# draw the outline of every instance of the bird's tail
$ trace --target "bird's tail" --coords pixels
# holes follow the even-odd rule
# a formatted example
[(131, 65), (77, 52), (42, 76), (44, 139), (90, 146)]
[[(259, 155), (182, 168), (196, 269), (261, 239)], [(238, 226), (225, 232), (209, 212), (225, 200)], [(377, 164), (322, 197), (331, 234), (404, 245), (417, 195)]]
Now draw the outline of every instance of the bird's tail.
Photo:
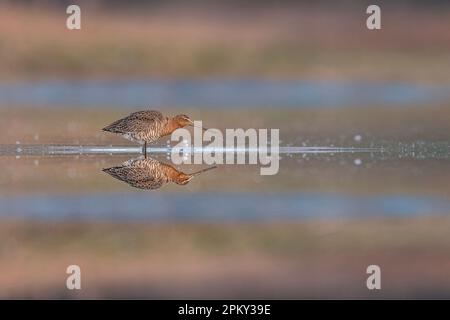
[(102, 171), (116, 178), (116, 179), (123, 180), (123, 178), (121, 174), (120, 175), (120, 170), (124, 167), (112, 167), (108, 168), (102, 169)]
[(111, 132), (115, 132), (114, 127), (111, 125), (109, 125), (107, 126), (103, 128), (102, 127), (102, 131)]
[(122, 119), (120, 119), (103, 128), (101, 129), (104, 131), (116, 133), (122, 133), (122, 129), (121, 131), (120, 128), (119, 129)]

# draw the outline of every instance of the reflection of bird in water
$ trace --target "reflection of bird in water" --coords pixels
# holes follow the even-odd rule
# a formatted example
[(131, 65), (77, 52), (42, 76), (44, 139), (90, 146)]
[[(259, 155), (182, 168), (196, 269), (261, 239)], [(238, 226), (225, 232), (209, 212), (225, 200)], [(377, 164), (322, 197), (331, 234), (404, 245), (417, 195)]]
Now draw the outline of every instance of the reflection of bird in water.
[(191, 174), (187, 174), (179, 171), (170, 165), (163, 163), (151, 158), (145, 159), (135, 159), (127, 161), (120, 166), (104, 169), (102, 170), (115, 178), (125, 182), (134, 187), (142, 189), (157, 189), (170, 182), (173, 182), (180, 185), (185, 185), (195, 176), (203, 172), (216, 168), (215, 166), (207, 168)]
[(186, 115), (177, 115), (172, 118), (165, 117), (158, 111), (141, 111), (133, 113), (126, 117), (116, 121), (104, 128), (102, 130), (122, 135), (125, 138), (134, 141), (136, 141), (143, 145), (143, 152), (146, 157), (147, 142), (148, 143), (154, 142), (162, 137), (170, 134), (177, 129), (190, 125), (190, 127), (194, 125), (193, 121)]

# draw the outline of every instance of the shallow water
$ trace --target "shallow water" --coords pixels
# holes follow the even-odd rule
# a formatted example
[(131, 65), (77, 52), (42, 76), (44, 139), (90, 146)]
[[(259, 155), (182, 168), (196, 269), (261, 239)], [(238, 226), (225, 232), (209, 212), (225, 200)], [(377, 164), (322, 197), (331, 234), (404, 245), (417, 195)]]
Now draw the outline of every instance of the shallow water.
[[(450, 223), (450, 112), (446, 101), (447, 88), (386, 83), (382, 84), (279, 82), (154, 82), (147, 81), (84, 83), (66, 81), (4, 85), (0, 86), (0, 126), (4, 129), (0, 139), (0, 286), (0, 297), (72, 297), (61, 285), (67, 264), (82, 264), (87, 285), (80, 294), (84, 297), (251, 298), (372, 297), (365, 287), (367, 265), (377, 264), (383, 268), (383, 292), (375, 297), (450, 297), (448, 272), (450, 241), (448, 230)], [(100, 130), (106, 125), (130, 112), (140, 110), (139, 105), (149, 105), (168, 114), (187, 113), (211, 128), (280, 128), (280, 169), (275, 176), (260, 176), (260, 165), (223, 165), (194, 177), (186, 186), (169, 183), (154, 190), (138, 189), (102, 171), (142, 156), (141, 146)], [(148, 156), (188, 175), (208, 165), (172, 165), (169, 157), (173, 147), (166, 138), (147, 148)], [(182, 147), (192, 155), (206, 149)], [(43, 281), (40, 271), (47, 270)], [(11, 281), (11, 274), (21, 275)]]
[[(216, 170), (195, 178), (202, 184), (195, 187), (196, 193), (192, 193), (190, 186), (172, 186), (166, 194), (163, 189), (145, 194), (123, 184), (123, 192), (106, 193), (101, 189), (96, 189), (94, 194), (85, 194), (83, 190), (93, 180), (104, 180), (108, 178), (100, 169), (113, 165), (118, 165), (128, 158), (142, 157), (142, 147), (128, 146), (37, 145), (0, 145), (0, 156), (12, 163), (16, 162), (16, 169), (31, 167), (31, 172), (50, 169), (57, 174), (61, 164), (68, 168), (65, 174), (67, 179), (53, 181), (50, 175), (42, 185), (53, 184), (51, 190), (60, 190), (53, 195), (35, 195), (33, 191), (0, 198), (0, 215), (8, 218), (63, 219), (105, 219), (113, 221), (141, 220), (152, 221), (257, 221), (332, 217), (337, 218), (429, 215), (450, 212), (450, 199), (445, 195), (446, 191), (430, 194), (426, 184), (433, 182), (436, 174), (445, 176), (449, 174), (436, 172), (436, 167), (447, 171), (450, 148), (447, 142), (432, 142), (418, 141), (406, 143), (389, 143), (381, 142), (371, 142), (372, 147), (280, 146), (281, 172), (277, 177), (258, 176), (257, 165), (251, 165), (247, 170), (245, 165), (222, 165)], [(408, 192), (409, 187), (398, 193), (385, 192), (379, 189), (383, 178), (375, 174), (388, 174), (390, 166), (404, 168), (397, 169), (397, 184), (416, 182), (423, 195)], [(147, 148), (149, 156), (166, 163), (170, 163), (169, 153), (174, 149), (166, 146), (152, 147)], [(314, 190), (301, 183), (301, 179), (307, 177), (315, 185), (326, 182), (335, 190), (333, 195), (325, 188)], [(66, 180), (77, 180), (81, 185), (70, 195), (59, 194), (70, 183)], [(241, 190), (245, 193), (237, 193), (231, 188), (232, 184), (243, 184), (247, 185)], [(175, 166), (182, 171), (192, 172), (194, 165)], [(25, 176), (17, 180), (19, 185), (29, 183), (30, 177)], [(205, 153), (208, 149), (192, 148), (191, 153)], [(360, 179), (365, 176), (370, 177), (361, 190)], [(235, 152), (238, 150), (223, 148), (222, 152)], [(338, 187), (344, 180), (348, 187)], [(402, 173), (409, 177), (402, 182)], [(111, 185), (121, 182), (110, 180)], [(246, 150), (247, 154), (258, 150)], [(434, 170), (428, 170), (431, 162)], [(367, 194), (358, 194), (365, 189)], [(297, 175), (299, 180), (291, 179)], [(331, 173), (334, 177), (326, 177)]]

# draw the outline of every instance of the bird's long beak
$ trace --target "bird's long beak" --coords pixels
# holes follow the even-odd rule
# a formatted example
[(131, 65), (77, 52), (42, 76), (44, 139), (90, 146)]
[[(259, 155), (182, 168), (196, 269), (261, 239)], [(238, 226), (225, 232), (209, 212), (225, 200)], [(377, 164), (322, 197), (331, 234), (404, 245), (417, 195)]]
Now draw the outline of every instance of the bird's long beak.
[(216, 166), (211, 166), (213, 167), (209, 167), (193, 173), (189, 175), (193, 176), (196, 176), (202, 173), (210, 170), (215, 169), (218, 167)]

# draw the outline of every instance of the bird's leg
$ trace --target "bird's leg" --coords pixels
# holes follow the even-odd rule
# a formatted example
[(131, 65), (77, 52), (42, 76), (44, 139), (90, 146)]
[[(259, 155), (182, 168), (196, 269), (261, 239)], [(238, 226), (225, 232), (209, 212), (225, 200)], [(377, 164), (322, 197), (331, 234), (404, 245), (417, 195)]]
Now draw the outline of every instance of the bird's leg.
[(146, 160), (147, 156), (147, 143), (145, 140), (143, 148), (144, 159), (145, 158)]

